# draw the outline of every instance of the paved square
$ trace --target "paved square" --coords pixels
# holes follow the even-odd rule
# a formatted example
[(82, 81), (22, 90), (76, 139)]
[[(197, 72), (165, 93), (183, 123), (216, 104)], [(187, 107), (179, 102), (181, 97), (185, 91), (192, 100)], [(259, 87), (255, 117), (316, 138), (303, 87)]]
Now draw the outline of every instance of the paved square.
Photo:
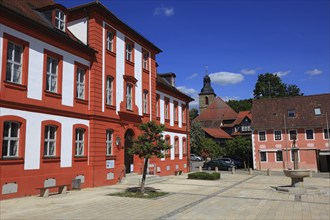
[(322, 189), (322, 194), (306, 195), (301, 195), (301, 201), (295, 201), (295, 195), (276, 191), (271, 186), (289, 185), (291, 180), (287, 177), (258, 175), (250, 176), (243, 172), (235, 174), (227, 172), (222, 172), (220, 181), (187, 180), (187, 175), (179, 176), (170, 176), (168, 181), (149, 185), (171, 194), (154, 200), (114, 197), (107, 194), (121, 191), (132, 185), (121, 184), (110, 186), (84, 189), (80, 191), (71, 191), (63, 195), (53, 195), (49, 197), (37, 197), (37, 196), (6, 200), (0, 202), (1, 210), (1, 219), (330, 219), (330, 213), (330, 183), (329, 178), (305, 178), (305, 186)]

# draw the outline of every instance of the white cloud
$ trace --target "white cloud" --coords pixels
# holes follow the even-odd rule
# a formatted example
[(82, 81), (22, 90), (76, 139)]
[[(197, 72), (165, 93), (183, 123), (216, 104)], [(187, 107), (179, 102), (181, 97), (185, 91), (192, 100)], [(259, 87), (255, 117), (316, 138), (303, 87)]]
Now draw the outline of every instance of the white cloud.
[(189, 96), (193, 98), (195, 100), (189, 103), (189, 105), (190, 109), (195, 108), (199, 109), (199, 94), (197, 90), (196, 92), (196, 90), (192, 88), (188, 88), (184, 86), (181, 86), (177, 87), (177, 89)]
[(244, 76), (243, 75), (238, 73), (222, 72), (219, 72), (210, 74), (209, 75), (212, 81), (212, 83), (223, 85), (224, 85), (236, 84), (241, 82), (244, 80)]
[(221, 97), (223, 101), (235, 100), (239, 100), (239, 97), (237, 96), (232, 97), (228, 96), (224, 96), (226, 97)]
[(291, 71), (289, 70), (287, 71), (282, 71), (272, 73), (275, 75), (275, 73), (278, 77), (282, 78), (281, 77), (288, 75)]
[(193, 73), (193, 74), (189, 76), (186, 78), (187, 80), (196, 78), (198, 75), (197, 73)]
[(316, 69), (306, 71), (305, 73), (312, 76), (321, 74), (323, 71), (315, 68)]
[(159, 16), (162, 15), (166, 16), (170, 17), (168, 16), (173, 16), (174, 14), (174, 8), (172, 7), (166, 7), (163, 6), (155, 8), (154, 13), (155, 16)]
[(254, 69), (243, 69), (242, 68), (241, 73), (247, 75), (252, 75), (256, 74), (256, 70)]

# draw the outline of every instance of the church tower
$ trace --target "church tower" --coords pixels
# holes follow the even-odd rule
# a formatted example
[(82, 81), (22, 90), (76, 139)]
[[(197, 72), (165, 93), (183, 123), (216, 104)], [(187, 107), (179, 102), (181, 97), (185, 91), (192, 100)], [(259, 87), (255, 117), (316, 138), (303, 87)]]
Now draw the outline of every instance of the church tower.
[(201, 92), (199, 95), (199, 113), (201, 114), (203, 110), (207, 108), (213, 101), (216, 96), (213, 89), (211, 85), (211, 80), (207, 73), (204, 78), (203, 83), (204, 84), (202, 90), (201, 88)]

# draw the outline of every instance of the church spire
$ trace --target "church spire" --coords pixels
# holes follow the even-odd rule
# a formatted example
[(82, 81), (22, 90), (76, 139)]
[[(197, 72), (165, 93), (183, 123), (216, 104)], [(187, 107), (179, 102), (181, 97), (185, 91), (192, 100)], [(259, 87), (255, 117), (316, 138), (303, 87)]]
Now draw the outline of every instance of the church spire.
[(211, 80), (208, 74), (208, 68), (206, 65), (206, 73), (203, 80), (203, 88), (202, 88), (200, 93), (199, 96), (200, 113), (210, 105), (213, 101), (216, 96), (216, 95), (211, 85)]

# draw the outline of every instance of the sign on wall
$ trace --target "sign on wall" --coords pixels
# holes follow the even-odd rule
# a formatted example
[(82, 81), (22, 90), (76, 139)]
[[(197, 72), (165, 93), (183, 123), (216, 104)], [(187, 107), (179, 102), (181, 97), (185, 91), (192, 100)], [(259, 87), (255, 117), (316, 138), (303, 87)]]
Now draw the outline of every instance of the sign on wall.
[(106, 160), (106, 168), (109, 169), (114, 168), (114, 160)]

